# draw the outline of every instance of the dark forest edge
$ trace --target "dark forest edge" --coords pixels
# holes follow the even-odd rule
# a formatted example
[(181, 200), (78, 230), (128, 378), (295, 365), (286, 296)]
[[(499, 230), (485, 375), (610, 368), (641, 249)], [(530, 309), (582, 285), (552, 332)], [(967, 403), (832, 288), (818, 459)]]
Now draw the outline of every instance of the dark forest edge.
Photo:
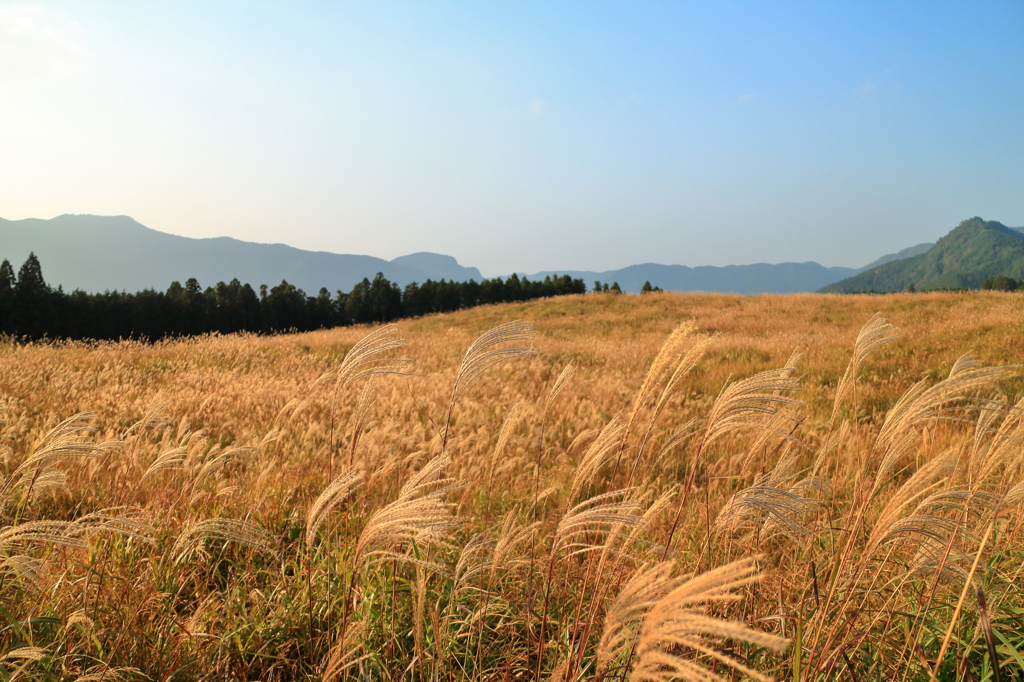
[(134, 293), (111, 291), (91, 294), (77, 289), (70, 294), (46, 284), (38, 258), (32, 253), (16, 275), (8, 259), (0, 265), (0, 334), (23, 339), (119, 340), (132, 339), (147, 341), (217, 332), (224, 334), (248, 332), (265, 334), (294, 331), (306, 331), (365, 323), (379, 323), (434, 313), (449, 312), (486, 304), (516, 302), (561, 295), (587, 293), (584, 281), (566, 275), (545, 277), (543, 281), (531, 281), (513, 274), (506, 279), (499, 278), (463, 282), (427, 280), (421, 284), (415, 282), (401, 288), (380, 273), (371, 281), (365, 278), (348, 293), (321, 288), (317, 296), (311, 296), (283, 280), (278, 286), (260, 285), (259, 292), (235, 279), (203, 289), (193, 277), (182, 285), (175, 280), (165, 292), (149, 289)]

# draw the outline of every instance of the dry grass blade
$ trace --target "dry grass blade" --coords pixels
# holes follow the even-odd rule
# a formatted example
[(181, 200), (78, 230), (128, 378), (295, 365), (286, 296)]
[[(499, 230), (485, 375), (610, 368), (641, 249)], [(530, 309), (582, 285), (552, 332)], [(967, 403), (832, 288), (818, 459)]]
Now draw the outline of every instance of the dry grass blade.
[(829, 430), (831, 430), (842, 404), (848, 395), (855, 390), (857, 379), (862, 365), (868, 355), (880, 347), (898, 340), (899, 336), (895, 327), (887, 322), (885, 318), (875, 313), (864, 326), (859, 333), (854, 345), (853, 355), (837, 387), (831, 416), (829, 422)]
[(734, 590), (758, 581), (762, 577), (756, 573), (755, 559), (744, 559), (696, 576), (671, 590), (652, 607), (644, 621), (636, 648), (637, 659), (629, 678), (631, 682), (708, 681), (719, 682), (725, 680), (687, 656), (703, 656), (756, 680), (766, 681), (770, 678), (742, 663), (738, 656), (729, 655), (713, 645), (714, 640), (730, 639), (777, 651), (784, 651), (790, 644), (789, 640), (748, 628), (741, 622), (725, 620), (706, 615), (706, 606), (732, 603), (742, 599)]
[(311, 547), (315, 541), (317, 531), (331, 510), (343, 502), (362, 482), (362, 472), (357, 470), (347, 470), (338, 476), (322, 492), (309, 508), (306, 520), (306, 540), (307, 546)]
[(273, 553), (275, 545), (274, 539), (267, 531), (257, 524), (251, 522), (227, 518), (213, 518), (190, 524), (179, 536), (169, 554), (178, 563), (192, 551), (201, 550), (204, 540), (211, 539), (240, 544), (257, 551)]

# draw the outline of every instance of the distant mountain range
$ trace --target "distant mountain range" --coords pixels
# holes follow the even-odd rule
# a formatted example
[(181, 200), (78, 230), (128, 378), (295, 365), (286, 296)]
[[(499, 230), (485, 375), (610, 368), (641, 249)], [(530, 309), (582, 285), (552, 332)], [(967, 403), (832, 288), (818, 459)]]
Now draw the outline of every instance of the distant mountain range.
[[(452, 257), (423, 251), (388, 261), (370, 256), (307, 251), (280, 244), (259, 244), (226, 237), (195, 239), (154, 231), (125, 216), (62, 215), (52, 219), (0, 220), (0, 259), (9, 259), (16, 270), (32, 251), (40, 258), (44, 276), (51, 285), (88, 291), (166, 289), (170, 282), (196, 278), (203, 287), (236, 278), (245, 283), (275, 285), (284, 279), (314, 295), (320, 288), (347, 291), (364, 278), (372, 279), (378, 271), (400, 286), (429, 279), (462, 281), (483, 279), (478, 268), (462, 266)], [(901, 291), (913, 282), (918, 289), (980, 285), (987, 277), (1001, 275), (1024, 277), (1024, 241), (1024, 228), (1015, 229), (976, 218), (965, 222), (936, 244), (924, 243), (882, 257), (862, 268), (826, 267), (814, 262), (693, 267), (647, 263), (609, 271), (572, 271), (517, 273), (535, 280), (556, 274), (582, 278), (590, 288), (595, 280), (618, 283), (625, 292), (638, 292), (646, 281), (665, 290), (722, 292), (746, 294), (822, 291)]]
[(62, 215), (49, 220), (31, 219), (12, 221), (0, 219), (0, 259), (9, 259), (16, 270), (32, 251), (39, 257), (47, 283), (96, 293), (108, 290), (136, 291), (148, 288), (165, 290), (171, 282), (195, 277), (203, 287), (236, 278), (257, 288), (259, 284), (277, 285), (284, 279), (313, 295), (321, 288), (348, 291), (365, 277), (371, 279), (379, 272), (401, 285), (426, 279), (481, 280), (479, 269), (459, 265), (453, 257), (430, 253), (414, 253), (389, 261), (370, 256), (307, 251), (280, 244), (259, 244), (226, 237), (195, 239), (154, 231), (125, 216)]
[(1010, 228), (996, 221), (987, 221), (977, 217), (964, 221), (926, 251), (902, 259), (870, 266), (865, 271), (821, 288), (822, 292), (843, 293), (876, 291), (880, 293), (904, 291), (912, 285), (918, 290), (955, 288), (979, 288), (986, 279), (1001, 276), (1024, 278), (1024, 228)]
[[(664, 265), (652, 263), (639, 264), (616, 270), (599, 272), (593, 271), (560, 271), (556, 274), (567, 274), (574, 278), (582, 278), (590, 289), (595, 281), (610, 284), (617, 282), (622, 290), (628, 292), (639, 292), (646, 281), (667, 291), (701, 291), (745, 294), (809, 292), (859, 272), (853, 268), (823, 266), (815, 262), (771, 264), (763, 263), (745, 265), (688, 267), (680, 265)], [(547, 271), (526, 275), (532, 280), (557, 273)]]

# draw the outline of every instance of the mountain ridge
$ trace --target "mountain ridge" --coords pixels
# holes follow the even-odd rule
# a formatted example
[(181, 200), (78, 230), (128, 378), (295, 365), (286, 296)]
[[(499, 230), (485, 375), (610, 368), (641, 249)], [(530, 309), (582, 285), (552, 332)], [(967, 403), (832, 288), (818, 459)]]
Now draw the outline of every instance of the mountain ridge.
[[(311, 294), (322, 288), (347, 291), (364, 278), (371, 279), (379, 272), (400, 286), (429, 279), (454, 281), (483, 280), (478, 268), (461, 265), (451, 256), (429, 252), (411, 253), (388, 261), (374, 256), (303, 250), (280, 243), (255, 243), (229, 237), (189, 238), (153, 230), (126, 216), (104, 216), (65, 214), (48, 220), (33, 218), (15, 221), (0, 219), (0, 258), (8, 258), (16, 268), (32, 251), (40, 258), (47, 281), (66, 288), (90, 291), (164, 289), (171, 283), (195, 277), (203, 287), (234, 279), (254, 285), (275, 285), (283, 279)], [(853, 276), (927, 252), (935, 245), (924, 243), (886, 255), (861, 268), (827, 267), (813, 261), (720, 266), (691, 266), (644, 263), (606, 271), (574, 270), (516, 273), (536, 281), (555, 274), (584, 279), (589, 286), (596, 279), (609, 284), (616, 281), (625, 292), (638, 292), (646, 281), (665, 290), (708, 291), (743, 294), (808, 292), (825, 288)]]
[(98, 216), (65, 214), (49, 220), (33, 219), (11, 221), (0, 218), (0, 243), (4, 244), (0, 258), (8, 258), (15, 267), (32, 251), (39, 257), (48, 281), (72, 289), (79, 288), (87, 291), (165, 289), (173, 281), (182, 281), (194, 276), (203, 287), (237, 278), (254, 286), (261, 284), (276, 285), (283, 279), (313, 294), (321, 288), (347, 291), (364, 278), (372, 279), (378, 271), (400, 285), (444, 276), (465, 279), (480, 277), (479, 269), (462, 267), (450, 256), (434, 254), (445, 263), (442, 271), (432, 272), (422, 254), (413, 254), (390, 261), (371, 256), (302, 250), (281, 243), (267, 244), (243, 241), (230, 237), (195, 238), (173, 235), (148, 228), (127, 216)]
[(880, 293), (904, 291), (912, 286), (917, 290), (979, 288), (986, 279), (1002, 275), (1017, 278), (1024, 277), (1024, 228), (1010, 228), (997, 221), (986, 221), (977, 216), (964, 221), (940, 239), (926, 252), (903, 259), (883, 264), (821, 288), (821, 293), (846, 293), (874, 291)]

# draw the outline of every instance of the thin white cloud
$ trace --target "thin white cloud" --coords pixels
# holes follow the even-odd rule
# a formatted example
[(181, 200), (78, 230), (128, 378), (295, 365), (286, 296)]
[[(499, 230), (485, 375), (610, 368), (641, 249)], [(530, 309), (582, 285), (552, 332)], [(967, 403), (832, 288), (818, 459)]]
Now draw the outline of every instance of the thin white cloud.
[(740, 104), (748, 104), (756, 99), (756, 96), (752, 94), (745, 94), (738, 97), (733, 102)]
[(545, 104), (544, 100), (536, 97), (530, 102), (530, 109), (533, 114), (538, 116), (544, 113)]
[(92, 54), (81, 44), (82, 32), (79, 25), (60, 14), (36, 4), (15, 3), (0, 7), (0, 80), (17, 80), (59, 75), (73, 75), (87, 70), (92, 64)]

